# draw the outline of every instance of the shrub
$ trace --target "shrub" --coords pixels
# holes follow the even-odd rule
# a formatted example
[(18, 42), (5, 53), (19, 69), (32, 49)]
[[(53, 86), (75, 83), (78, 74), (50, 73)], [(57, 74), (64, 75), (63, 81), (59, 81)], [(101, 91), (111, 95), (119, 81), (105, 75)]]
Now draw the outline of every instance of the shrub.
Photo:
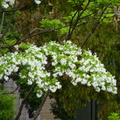
[(1, 96), (0, 94), (0, 120), (12, 120), (12, 119), (15, 114), (16, 113), (14, 108), (15, 106), (15, 101), (14, 101), (16, 97), (15, 95), (6, 94), (2, 94)]
[(120, 120), (120, 115), (119, 117), (118, 113), (111, 113), (111, 114), (108, 118), (108, 120)]

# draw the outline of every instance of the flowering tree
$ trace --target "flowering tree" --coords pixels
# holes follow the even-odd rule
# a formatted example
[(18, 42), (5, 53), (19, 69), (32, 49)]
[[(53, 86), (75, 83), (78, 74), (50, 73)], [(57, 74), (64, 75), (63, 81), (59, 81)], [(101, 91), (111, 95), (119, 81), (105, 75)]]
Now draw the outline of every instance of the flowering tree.
[[(97, 27), (101, 22), (107, 22), (107, 23), (112, 21), (112, 16), (115, 14), (112, 12), (114, 7), (119, 4), (118, 0), (103, 1), (103, 0), (98, 1), (90, 0), (74, 0), (62, 1), (61, 4), (65, 2), (70, 8), (69, 12), (65, 11), (62, 17), (57, 14), (55, 6), (59, 4), (55, 1), (43, 1), (35, 0), (31, 1), (25, 0), (27, 1), (15, 0), (5, 0), (1, 1), (3, 8), (1, 12), (4, 19), (4, 13), (13, 13), (8, 23), (5, 28), (5, 30), (3, 26), (0, 39), (1, 40), (0, 47), (3, 52), (1, 52), (1, 60), (0, 67), (1, 65), (0, 72), (1, 70), (0, 78), (6, 81), (10, 78), (16, 79), (16, 75), (20, 83), (28, 84), (32, 87), (23, 101), (18, 114), (15, 119), (16, 120), (18, 119), (21, 113), (22, 108), (32, 91), (35, 91), (37, 96), (40, 97), (45, 91), (54, 92), (63, 87), (61, 79), (69, 80), (73, 87), (80, 83), (88, 86), (98, 92), (103, 91), (107, 91), (115, 94), (117, 93), (116, 82), (114, 78), (110, 73), (106, 71), (102, 63), (98, 59), (98, 58), (89, 51), (83, 50), (69, 42), (63, 42), (64, 45), (55, 42), (51, 42), (41, 47), (37, 47), (34, 45), (20, 44), (22, 45), (16, 46), (20, 43), (42, 34), (45, 34), (44, 40), (49, 36), (45, 33), (52, 33), (51, 39), (47, 40), (45, 42), (51, 41), (52, 37), (57, 41), (61, 42), (64, 38), (65, 40), (72, 39), (72, 36), (77, 33), (75, 32), (80, 26), (93, 20), (94, 24), (91, 28), (90, 32), (80, 46), (83, 47)], [(42, 11), (38, 26), (24, 32), (24, 25), (20, 31), (21, 27), (27, 19), (26, 19), (18, 26), (17, 30), (12, 26), (15, 30), (15, 33), (18, 29), (22, 35), (17, 34), (16, 38), (9, 40), (9, 36), (7, 34), (9, 31), (11, 24), (14, 24), (14, 18), (18, 19), (18, 15), (19, 16), (23, 14), (25, 8), (26, 11), (32, 9), (31, 6), (37, 6), (39, 9), (46, 6), (46, 4), (53, 9), (50, 11)], [(8, 53), (4, 55), (3, 53), (7, 52), (11, 51), (14, 53)], [(38, 111), (34, 119), (35, 119), (39, 113), (40, 109)], [(38, 22), (35, 18), (35, 21), (31, 24)], [(31, 18), (35, 17), (30, 14)], [(38, 43), (39, 39), (37, 39), (37, 42), (34, 43)], [(18, 20), (17, 23), (22, 22)]]
[[(70, 82), (75, 86), (80, 82), (82, 84), (87, 84), (87, 86), (91, 86), (96, 90), (94, 91), (100, 92), (101, 90), (111, 92), (115, 94), (117, 94), (116, 81), (112, 75), (108, 72), (106, 70), (103, 65), (99, 60), (96, 55), (91, 55), (93, 54), (89, 51), (84, 50), (82, 51), (78, 46), (74, 45), (69, 41), (65, 42), (64, 41), (64, 46), (54, 42), (51, 42), (39, 48), (34, 45), (22, 44), (18, 46), (15, 46), (16, 48), (19, 52), (9, 53), (6, 54), (0, 58), (0, 70), (1, 72), (0, 79), (7, 81), (13, 76), (17, 73), (17, 75), (21, 82), (25, 84), (31, 85), (33, 84), (37, 91), (36, 92), (37, 97), (41, 97), (42, 93), (47, 91), (56, 92), (56, 90), (62, 88), (59, 77), (61, 76), (65, 77), (69, 77)], [(21, 52), (21, 50), (23, 51), (25, 52)]]
[(51, 92), (55, 92), (56, 90), (61, 88), (60, 81), (58, 81), (59, 76), (67, 76), (69, 77), (72, 84), (76, 86), (79, 81), (82, 84), (87, 84), (87, 86), (93, 86), (95, 90), (95, 91), (99, 92), (102, 90), (110, 92), (117, 94), (116, 81), (112, 75), (108, 72), (106, 72), (106, 70), (103, 65), (99, 60), (96, 55), (91, 55), (93, 54), (89, 51), (83, 51), (75, 45), (73, 45), (69, 40), (68, 42), (64, 42), (64, 46), (54, 42), (51, 42), (39, 48), (33, 45), (28, 46), (27, 44), (22, 44), (19, 46), (14, 46), (18, 49), (20, 48), (26, 51), (22, 53), (23, 52), (17, 53), (19, 52), (12, 53), (8, 53), (1, 57), (1, 65), (0, 69), (2, 74), (0, 75), (0, 79), (8, 80), (10, 76), (14, 73), (19, 72), (18, 74), (21, 80), (21, 82), (24, 81), (28, 83), (30, 85), (36, 82), (37, 86), (39, 87), (38, 89), (37, 96), (40, 97), (42, 93), (42, 88), (44, 92), (45, 91), (48, 91), (48, 88)]

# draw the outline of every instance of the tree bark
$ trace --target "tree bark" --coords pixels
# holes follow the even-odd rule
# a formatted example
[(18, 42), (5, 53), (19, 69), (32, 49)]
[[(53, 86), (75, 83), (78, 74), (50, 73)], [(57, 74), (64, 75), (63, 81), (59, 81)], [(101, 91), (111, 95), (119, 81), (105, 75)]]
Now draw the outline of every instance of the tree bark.
[(46, 93), (44, 98), (39, 106), (39, 108), (38, 108), (36, 113), (33, 119), (34, 120), (36, 120), (39, 115), (43, 105), (44, 105), (45, 102), (50, 92), (48, 89), (47, 93)]
[(22, 101), (22, 102), (20, 106), (19, 111), (17, 115), (14, 120), (18, 120), (20, 116), (24, 105), (27, 99), (33, 91), (36, 86), (36, 84), (34, 83), (26, 96)]

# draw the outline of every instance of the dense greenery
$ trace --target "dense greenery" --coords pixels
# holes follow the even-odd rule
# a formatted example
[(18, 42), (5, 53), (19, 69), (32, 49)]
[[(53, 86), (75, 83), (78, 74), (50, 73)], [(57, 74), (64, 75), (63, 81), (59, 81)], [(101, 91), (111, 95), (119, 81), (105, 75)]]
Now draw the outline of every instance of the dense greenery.
[[(14, 115), (15, 115), (16, 112), (15, 107), (15, 100), (16, 96), (15, 95), (11, 95), (4, 94), (0, 95), (0, 120), (12, 120)], [(1, 91), (4, 92), (6, 91)]]
[(111, 114), (108, 118), (108, 120), (120, 120), (120, 116), (116, 113), (111, 113)]

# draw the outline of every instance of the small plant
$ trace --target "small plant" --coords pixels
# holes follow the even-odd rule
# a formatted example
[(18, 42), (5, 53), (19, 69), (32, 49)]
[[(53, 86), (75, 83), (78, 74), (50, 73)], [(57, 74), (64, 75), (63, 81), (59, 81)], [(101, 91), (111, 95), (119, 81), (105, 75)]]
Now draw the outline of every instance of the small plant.
[(111, 114), (108, 118), (108, 120), (120, 120), (120, 117), (118, 113), (111, 113)]
[(12, 120), (13, 117), (16, 113), (15, 108), (14, 110), (15, 105), (15, 101), (13, 101), (17, 98), (16, 97), (15, 95), (5, 94), (1, 94), (0, 97), (0, 120)]

